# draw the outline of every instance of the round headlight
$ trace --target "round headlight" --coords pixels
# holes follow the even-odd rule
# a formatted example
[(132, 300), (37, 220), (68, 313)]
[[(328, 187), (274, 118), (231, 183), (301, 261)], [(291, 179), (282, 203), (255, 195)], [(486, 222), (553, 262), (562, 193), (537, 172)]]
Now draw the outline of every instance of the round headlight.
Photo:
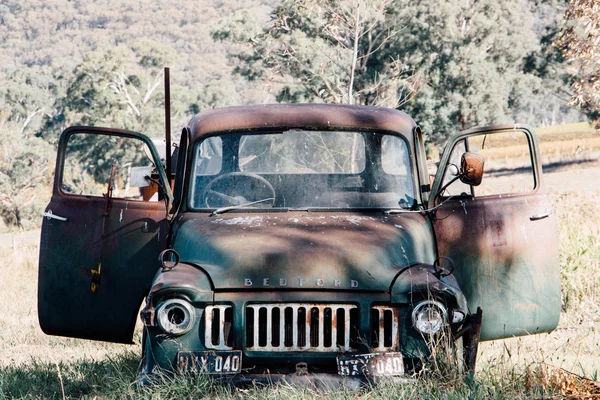
[(169, 299), (158, 306), (157, 313), (157, 320), (159, 326), (164, 332), (175, 335), (181, 335), (189, 331), (193, 327), (195, 320), (195, 316), (194, 307), (187, 301), (180, 299)]
[(414, 308), (412, 315), (413, 327), (423, 334), (432, 335), (439, 332), (447, 322), (447, 311), (443, 304), (437, 301), (430, 300), (426, 300), (418, 303)]

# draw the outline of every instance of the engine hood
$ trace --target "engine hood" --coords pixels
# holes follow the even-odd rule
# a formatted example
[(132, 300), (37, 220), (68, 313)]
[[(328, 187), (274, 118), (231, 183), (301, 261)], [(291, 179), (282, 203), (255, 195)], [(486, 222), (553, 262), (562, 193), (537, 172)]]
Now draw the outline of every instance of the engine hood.
[(387, 291), (398, 272), (405, 266), (416, 263), (432, 263), (434, 259), (434, 241), (430, 224), (426, 218), (417, 214), (387, 216), (380, 213), (340, 213), (289, 212), (264, 214), (232, 213), (211, 217), (205, 214), (186, 214), (179, 221), (172, 247), (181, 255), (181, 261), (200, 266), (208, 273), (216, 290), (244, 289), (253, 290), (360, 290)]

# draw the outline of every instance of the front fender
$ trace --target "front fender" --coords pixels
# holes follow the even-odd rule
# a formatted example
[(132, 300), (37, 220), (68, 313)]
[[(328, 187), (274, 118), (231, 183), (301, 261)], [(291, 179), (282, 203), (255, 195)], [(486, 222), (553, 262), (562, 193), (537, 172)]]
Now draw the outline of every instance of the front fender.
[(192, 302), (212, 302), (214, 299), (214, 287), (208, 274), (200, 268), (191, 264), (184, 263), (180, 263), (172, 269), (159, 271), (155, 277), (149, 293), (149, 298), (155, 301), (176, 292), (185, 296)]
[(448, 301), (453, 302), (449, 306), (461, 309), (466, 313), (468, 310), (468, 304), (455, 278), (452, 274), (443, 277), (439, 277), (434, 266), (429, 264), (415, 264), (407, 267), (398, 273), (394, 279), (390, 288), (391, 298), (391, 303), (412, 303), (416, 295), (419, 300), (428, 295), (438, 296)]

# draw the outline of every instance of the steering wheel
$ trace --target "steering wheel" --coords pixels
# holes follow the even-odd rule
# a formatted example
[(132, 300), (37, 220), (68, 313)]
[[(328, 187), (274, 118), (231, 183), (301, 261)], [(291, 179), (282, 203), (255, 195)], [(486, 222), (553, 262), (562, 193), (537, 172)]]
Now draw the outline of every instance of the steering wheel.
[[(271, 183), (261, 176), (256, 174), (241, 172), (229, 172), (221, 175), (213, 179), (207, 184), (202, 193), (202, 197), (207, 208), (211, 208), (229, 206), (236, 206), (255, 201), (272, 198), (272, 202), (271, 207), (275, 202), (275, 190)], [(237, 183), (233, 186), (233, 190), (228, 193), (213, 190), (213, 187), (217, 184), (224, 181), (231, 180), (234, 182), (241, 178), (245, 178), (257, 181), (254, 185), (246, 183), (243, 183), (241, 193), (236, 193), (240, 188)], [(210, 204), (210, 197), (220, 199), (222, 204), (216, 206)], [(261, 191), (265, 193), (264, 187), (271, 193), (265, 196), (260, 196)], [(244, 194), (252, 196), (249, 198), (245, 197)]]

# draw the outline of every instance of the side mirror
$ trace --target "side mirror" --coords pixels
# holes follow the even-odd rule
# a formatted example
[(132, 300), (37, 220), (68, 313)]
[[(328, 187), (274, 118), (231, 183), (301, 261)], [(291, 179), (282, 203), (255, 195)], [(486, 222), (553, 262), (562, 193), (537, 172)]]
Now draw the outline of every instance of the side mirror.
[(469, 185), (476, 186), (480, 185), (483, 177), (484, 169), (484, 157), (475, 153), (467, 152), (462, 155), (461, 160), (461, 165), (460, 178), (461, 182)]

